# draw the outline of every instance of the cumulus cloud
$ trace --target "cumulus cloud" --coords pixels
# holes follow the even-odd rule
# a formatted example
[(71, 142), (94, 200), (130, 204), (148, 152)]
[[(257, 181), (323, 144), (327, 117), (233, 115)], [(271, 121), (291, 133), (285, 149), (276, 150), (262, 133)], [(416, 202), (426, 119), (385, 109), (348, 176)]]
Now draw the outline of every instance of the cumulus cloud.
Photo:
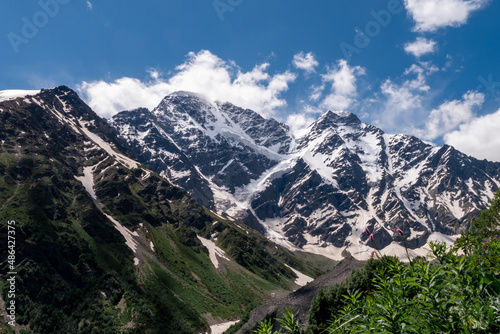
[(414, 64), (411, 67), (405, 70), (404, 76), (408, 76), (412, 74), (416, 74), (416, 78), (404, 80), (402, 84), (398, 84), (389, 79), (385, 80), (382, 84), (381, 89), (382, 93), (387, 97), (387, 108), (397, 111), (405, 111), (414, 108), (420, 109), (422, 105), (422, 101), (421, 92), (427, 92), (430, 88), (427, 84), (425, 75), (429, 73), (421, 66)]
[(311, 124), (316, 120), (316, 118), (308, 116), (305, 114), (290, 114), (287, 118), (285, 123), (290, 127), (290, 129), (294, 135), (298, 138), (306, 134), (307, 132), (307, 127)]
[(403, 82), (397, 82), (389, 78), (384, 81), (381, 85), (382, 98), (378, 101), (381, 105), (380, 112), (375, 114), (376, 119), (373, 123), (384, 128), (389, 131), (401, 131), (402, 127), (413, 122), (416, 117), (424, 112), (423, 104), (426, 94), (431, 88), (427, 83), (427, 76), (439, 70), (430, 63), (422, 62), (418, 64), (414, 64), (403, 72)]
[(280, 94), (288, 90), (289, 84), (296, 79), (296, 74), (288, 71), (272, 75), (268, 73), (269, 63), (256, 65), (250, 72), (244, 72), (233, 62), (223, 60), (208, 51), (204, 50), (197, 53), (190, 52), (185, 62), (176, 68), (175, 74), (165, 80), (155, 69), (149, 69), (150, 80), (144, 81), (134, 78), (123, 77), (112, 82), (99, 81), (89, 82), (83, 82), (78, 88), (87, 102), (99, 115), (108, 118), (123, 110), (128, 110), (140, 107), (155, 108), (165, 96), (175, 91), (190, 91), (202, 94), (211, 101), (228, 101), (242, 107), (252, 109), (266, 116), (273, 115), (276, 109), (286, 105), (286, 101), (280, 97)]
[(418, 58), (426, 54), (433, 53), (436, 51), (437, 42), (436, 41), (427, 39), (422, 37), (418, 37), (415, 42), (405, 44), (404, 49), (406, 53), (411, 54)]
[(322, 76), (323, 82), (327, 83), (331, 83), (331, 90), (330, 92), (321, 103), (321, 107), (334, 110), (345, 110), (352, 106), (355, 101), (355, 97), (357, 96), (357, 85), (356, 87), (357, 76), (364, 75), (365, 71), (362, 67), (358, 66), (353, 67), (349, 66), (346, 60), (339, 60), (337, 65), (332, 68), (329, 68), (327, 73)]
[(309, 89), (311, 89), (311, 93), (309, 97), (309, 100), (313, 102), (317, 102), (320, 99), (325, 88), (324, 82), (322, 85), (317, 85), (319, 86), (314, 85)]
[[(413, 109), (420, 109), (422, 105), (421, 100), (421, 95), (415, 92), (412, 86), (418, 80), (408, 80), (401, 84), (394, 83), (391, 79), (387, 79), (381, 86), (381, 91), (387, 97), (386, 104), (386, 109), (391, 109), (398, 112)], [(420, 90), (425, 90), (429, 86), (422, 86)]]
[(470, 121), (464, 124), (460, 125), (459, 129), (444, 136), (444, 139), (446, 143), (465, 153), (480, 159), (488, 159), (488, 160), (500, 162), (500, 136), (497, 135), (500, 133), (500, 109), (494, 113), (471, 119)]
[(473, 120), (474, 110), (482, 106), (484, 102), (484, 94), (472, 91), (470, 91), (463, 95), (461, 100), (446, 101), (437, 108), (431, 111), (425, 126), (425, 130), (417, 130), (416, 133), (420, 138), (431, 140), (441, 137), (454, 130), (460, 125)]
[(151, 68), (147, 70), (148, 73), (153, 80), (159, 80), (161, 76), (160, 72), (157, 69)]
[(307, 74), (313, 73), (317, 70), (314, 69), (319, 65), (312, 52), (305, 54), (303, 52), (299, 52), (301, 53), (296, 54), (293, 59), (293, 64), (296, 68), (304, 70)]
[(139, 79), (124, 77), (109, 83), (104, 81), (84, 82), (77, 87), (78, 91), (82, 93), (84, 99), (93, 110), (102, 117), (109, 118), (121, 111), (135, 109), (141, 107), (152, 109), (157, 106), (164, 96), (171, 92), (169, 85), (167, 83), (156, 81), (143, 82)]
[(408, 12), (413, 18), (416, 24), (415, 29), (416, 31), (425, 32), (432, 32), (443, 27), (458, 27), (466, 23), (471, 14), (471, 13), (484, 7), (488, 4), (489, 0), (404, 0), (405, 6)]

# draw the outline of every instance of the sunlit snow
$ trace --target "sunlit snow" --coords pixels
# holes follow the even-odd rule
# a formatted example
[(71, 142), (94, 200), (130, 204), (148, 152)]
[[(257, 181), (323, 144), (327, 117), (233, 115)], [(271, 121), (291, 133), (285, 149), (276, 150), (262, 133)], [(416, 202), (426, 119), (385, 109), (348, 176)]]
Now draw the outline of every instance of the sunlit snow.
[(42, 90), (2, 90), (4, 91), (0, 91), (0, 102), (4, 101), (11, 100), (21, 97), (24, 97), (30, 95), (34, 95), (38, 94)]
[(227, 256), (225, 252), (214, 243), (213, 241), (197, 236), (198, 238), (202, 243), (209, 251), (209, 256), (211, 261), (217, 270), (220, 267), (219, 258), (224, 259), (229, 261), (230, 260)]

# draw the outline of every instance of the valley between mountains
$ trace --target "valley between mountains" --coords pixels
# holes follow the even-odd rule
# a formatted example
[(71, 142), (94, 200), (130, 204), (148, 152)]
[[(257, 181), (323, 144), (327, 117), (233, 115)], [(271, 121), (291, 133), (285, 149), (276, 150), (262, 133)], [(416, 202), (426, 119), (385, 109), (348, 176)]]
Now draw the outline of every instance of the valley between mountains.
[[(0, 91), (0, 239), (7, 240), (7, 221), (16, 221), (17, 322), (22, 330), (34, 333), (204, 333), (217, 324), (237, 320), (264, 302), (284, 296), (334, 267), (335, 263), (350, 255), (359, 260), (368, 259), (374, 248), (364, 231), (369, 228), (383, 254), (405, 256), (397, 229), (404, 231), (412, 256), (425, 255), (428, 242), (435, 240), (451, 243), (489, 203), (500, 184), (500, 163), (476, 160), (448, 146), (436, 147), (411, 136), (386, 134), (382, 130), (362, 122), (348, 111), (328, 111), (298, 137), (284, 124), (225, 102), (213, 102), (196, 93), (178, 92), (166, 96), (153, 111), (143, 108), (119, 113), (109, 120), (101, 119), (73, 90), (63, 86), (52, 89), (26, 92)], [(2, 301), (6, 301), (8, 254), (3, 248), (0, 257)], [(0, 319), (0, 329), (9, 330), (4, 319)]]

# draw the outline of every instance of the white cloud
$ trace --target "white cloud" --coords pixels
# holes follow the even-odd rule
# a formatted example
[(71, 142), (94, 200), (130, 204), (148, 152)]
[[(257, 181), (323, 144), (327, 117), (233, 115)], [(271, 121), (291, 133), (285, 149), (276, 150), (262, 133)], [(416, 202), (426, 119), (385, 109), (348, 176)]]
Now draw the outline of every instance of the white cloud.
[(407, 79), (401, 84), (394, 83), (391, 79), (387, 79), (381, 86), (382, 93), (387, 97), (386, 106), (393, 110), (404, 111), (416, 108), (421, 108), (421, 92), (427, 92), (430, 88), (426, 82), (426, 73), (423, 68), (415, 64), (414, 63), (411, 67), (405, 70), (404, 75), (407, 76), (411, 74), (415, 74), (418, 76), (413, 79)]
[(99, 115), (108, 118), (121, 111), (142, 107), (153, 109), (167, 94), (180, 90), (196, 92), (202, 94), (209, 100), (228, 101), (242, 107), (252, 109), (266, 116), (273, 115), (276, 109), (286, 105), (286, 101), (280, 98), (280, 94), (288, 90), (289, 84), (296, 79), (296, 74), (287, 71), (283, 73), (271, 75), (267, 71), (269, 63), (257, 65), (250, 72), (243, 72), (234, 62), (222, 60), (210, 52), (203, 50), (198, 53), (190, 52), (185, 62), (176, 68), (176, 72), (169, 78), (164, 80), (155, 69), (149, 70), (151, 80), (144, 82), (138, 79), (125, 77), (110, 83), (103, 81), (83, 82), (78, 88), (83, 94), (86, 101)]
[(94, 111), (102, 117), (109, 118), (121, 111), (135, 109), (141, 107), (152, 109), (157, 106), (164, 96), (171, 92), (168, 84), (156, 81), (148, 82), (143, 82), (138, 79), (125, 77), (116, 80), (110, 83), (103, 81), (89, 82), (91, 83), (84, 82), (76, 88), (83, 94), (83, 98)]
[(157, 69), (151, 68), (148, 70), (147, 71), (148, 73), (153, 80), (159, 80), (161, 75), (160, 76), (160, 72)]
[(426, 92), (430, 90), (430, 86), (426, 84), (427, 76), (440, 70), (429, 62), (420, 62), (419, 65), (414, 64), (409, 68), (405, 70), (404, 75), (408, 76), (413, 74), (417, 75), (416, 79), (410, 80), (405, 81), (404, 85), (411, 89), (419, 91)]
[(295, 137), (298, 138), (306, 134), (307, 132), (307, 127), (311, 124), (316, 120), (316, 118), (310, 117), (304, 114), (292, 114), (287, 117), (287, 118), (285, 122), (290, 128)]
[(367, 107), (370, 113), (370, 122), (382, 128), (388, 132), (408, 133), (413, 134), (422, 139), (432, 141), (444, 136), (455, 130), (461, 125), (471, 121), (476, 110), (480, 109), (484, 102), (485, 98), (484, 94), (474, 91), (467, 92), (460, 99), (446, 101), (430, 111), (429, 106), (436, 94), (427, 83), (428, 77), (441, 69), (428, 62), (421, 62), (406, 69), (403, 74), (402, 81), (387, 79), (381, 86), (382, 97), (368, 101), (364, 100), (362, 105)]
[(378, 98), (378, 101), (371, 101), (372, 104), (377, 103), (380, 105), (378, 113), (371, 113), (372, 117), (372, 123), (383, 128), (387, 131), (405, 131), (412, 128), (415, 121), (422, 117), (425, 113), (424, 102), (431, 87), (427, 83), (427, 77), (439, 69), (428, 62), (420, 62), (418, 65), (414, 64), (403, 72), (403, 76), (405, 79), (401, 82), (397, 82), (389, 78), (382, 83), (381, 88), (382, 98)]
[(479, 107), (481, 107), (484, 102), (484, 94), (472, 91), (470, 91), (463, 95), (461, 100), (446, 101), (437, 108), (431, 111), (425, 126), (425, 130), (416, 130), (416, 134), (423, 139), (433, 140), (442, 136), (456, 129), (460, 125), (473, 119), (473, 111)]
[(458, 27), (466, 23), (471, 13), (484, 7), (488, 4), (489, 0), (404, 0), (405, 7), (416, 23), (415, 30), (423, 32), (431, 32), (443, 27)]
[(299, 52), (301, 53), (296, 54), (293, 59), (293, 64), (296, 68), (304, 70), (307, 74), (313, 73), (316, 71), (315, 69), (319, 64), (312, 53), (310, 52), (306, 54), (303, 53), (303, 52)]
[(318, 85), (318, 86), (313, 85), (311, 88), (311, 92), (312, 91), (309, 97), (309, 100), (313, 102), (315, 102), (319, 100), (320, 99), (325, 88), (324, 82), (322, 85)]
[(338, 64), (332, 68), (328, 69), (328, 72), (322, 76), (324, 82), (332, 82), (331, 91), (321, 103), (321, 107), (322, 107), (334, 110), (345, 110), (353, 105), (354, 99), (357, 95), (357, 88), (356, 84), (357, 76), (364, 75), (365, 71), (361, 66), (350, 67), (346, 60), (339, 60)]
[[(421, 109), (421, 98), (420, 94), (415, 94), (413, 86), (417, 80), (408, 80), (404, 83), (400, 85), (393, 82), (388, 78), (381, 86), (382, 93), (387, 97), (386, 105), (386, 109), (391, 109), (395, 111), (404, 111), (417, 108), (417, 109)], [(424, 90), (427, 86), (422, 86), (420, 90)]]
[(87, 8), (90, 10), (94, 9), (93, 8), (93, 5), (90, 1), (86, 1)]
[(437, 42), (433, 40), (429, 40), (425, 38), (421, 37), (418, 37), (415, 42), (405, 44), (404, 49), (406, 53), (411, 54), (418, 58), (419, 57), (426, 54), (433, 53), (436, 51)]
[(444, 136), (444, 139), (446, 143), (467, 154), (475, 157), (479, 159), (485, 159), (500, 162), (500, 136), (498, 135), (500, 132), (500, 109), (494, 113), (475, 118), (464, 124), (460, 125), (459, 130), (454, 131)]

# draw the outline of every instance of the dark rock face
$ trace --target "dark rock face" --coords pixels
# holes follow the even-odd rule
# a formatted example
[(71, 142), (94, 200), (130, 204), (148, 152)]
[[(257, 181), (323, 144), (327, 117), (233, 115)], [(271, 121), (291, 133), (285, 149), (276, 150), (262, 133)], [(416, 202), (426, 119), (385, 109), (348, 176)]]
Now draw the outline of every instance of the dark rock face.
[(395, 241), (402, 244), (394, 230), (401, 228), (405, 233), (410, 248), (421, 248), (432, 234), (453, 235), (468, 227), (470, 219), (488, 206), (489, 201), (500, 184), (500, 164), (473, 159), (448, 146), (437, 147), (427, 144), (412, 136), (386, 134), (380, 129), (362, 122), (353, 113), (328, 111), (309, 127), (306, 135), (296, 139), (287, 126), (273, 119), (265, 119), (255, 112), (226, 103), (211, 103), (195, 93), (180, 92), (168, 95), (153, 112), (143, 109), (121, 112), (108, 123), (117, 130), (125, 143), (141, 162), (150, 166), (177, 185), (184, 188), (203, 204), (247, 222), (255, 227), (262, 223), (261, 231), (272, 229), (299, 248), (307, 245), (344, 247), (356, 245), (371, 245), (363, 231), (368, 226), (377, 239), (377, 247), (383, 248)]
[[(287, 132), (289, 128), (274, 120), (266, 120), (254, 112), (236, 107), (230, 104), (209, 105), (202, 98), (190, 93), (178, 93), (167, 96), (153, 112), (144, 109), (122, 112), (111, 120), (110, 124), (115, 127), (135, 155), (144, 163), (149, 165), (171, 181), (187, 190), (201, 203), (212, 208), (216, 206), (213, 191), (217, 187), (226, 189), (233, 194), (236, 188), (244, 186), (277, 163), (278, 153), (265, 148), (276, 147), (278, 152), (286, 151), (292, 140)], [(241, 120), (237, 124), (234, 120)]]

